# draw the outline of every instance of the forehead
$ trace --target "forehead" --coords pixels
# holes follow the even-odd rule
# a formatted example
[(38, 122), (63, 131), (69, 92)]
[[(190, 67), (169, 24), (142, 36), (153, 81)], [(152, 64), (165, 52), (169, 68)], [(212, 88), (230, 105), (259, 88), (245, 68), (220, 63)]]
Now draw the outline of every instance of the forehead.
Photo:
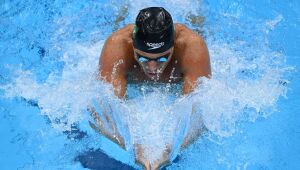
[(169, 53), (172, 52), (173, 48), (172, 46), (171, 48), (164, 52), (160, 53), (149, 53), (136, 49), (134, 49), (135, 52), (141, 55), (151, 58), (155, 58), (160, 57)]

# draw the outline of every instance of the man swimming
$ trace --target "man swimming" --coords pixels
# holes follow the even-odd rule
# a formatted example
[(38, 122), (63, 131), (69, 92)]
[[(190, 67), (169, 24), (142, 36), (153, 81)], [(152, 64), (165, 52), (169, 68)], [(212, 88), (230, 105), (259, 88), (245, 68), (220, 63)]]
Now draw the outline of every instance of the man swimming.
[[(149, 81), (167, 83), (175, 83), (182, 82), (182, 94), (188, 94), (196, 87), (198, 78), (203, 77), (209, 78), (211, 74), (210, 62), (208, 50), (204, 41), (198, 34), (181, 24), (174, 24), (171, 15), (164, 8), (158, 7), (150, 7), (141, 10), (137, 16), (135, 24), (128, 25), (114, 33), (107, 39), (103, 47), (99, 63), (100, 67), (99, 73), (100, 79), (112, 84), (115, 94), (122, 99), (126, 96), (127, 83), (145, 82)], [(167, 146), (162, 159), (152, 164), (147, 161), (143, 155), (142, 146), (136, 144), (135, 151), (136, 161), (141, 164), (147, 169), (156, 169), (169, 162), (170, 147)], [(99, 126), (95, 125), (91, 123), (91, 126), (124, 148), (124, 139), (118, 133), (114, 134), (110, 134), (105, 130), (100, 118), (94, 109), (89, 110)], [(194, 137), (188, 136), (185, 139), (182, 148), (195, 139), (195, 134)]]

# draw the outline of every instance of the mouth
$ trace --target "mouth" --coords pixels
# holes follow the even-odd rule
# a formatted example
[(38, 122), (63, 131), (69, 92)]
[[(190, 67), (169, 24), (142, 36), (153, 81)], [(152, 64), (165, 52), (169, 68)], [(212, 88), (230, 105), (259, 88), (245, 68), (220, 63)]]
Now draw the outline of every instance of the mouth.
[(153, 76), (157, 76), (159, 74), (157, 73), (148, 73), (148, 75)]
[(148, 75), (153, 76), (158, 76), (162, 73), (158, 72), (147, 72)]
[(154, 73), (148, 72), (146, 73), (149, 78), (153, 80), (157, 80), (160, 79), (160, 74), (158, 73)]

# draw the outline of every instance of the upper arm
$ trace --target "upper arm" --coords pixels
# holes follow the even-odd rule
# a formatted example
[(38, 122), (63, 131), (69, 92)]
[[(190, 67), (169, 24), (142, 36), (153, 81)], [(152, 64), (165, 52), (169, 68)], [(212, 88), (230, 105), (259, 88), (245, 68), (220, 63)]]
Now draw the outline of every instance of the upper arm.
[(119, 97), (124, 97), (126, 90), (127, 83), (126, 78), (127, 67), (125, 57), (127, 55), (126, 47), (124, 43), (118, 35), (111, 35), (106, 41), (103, 47), (99, 62), (99, 73), (100, 77), (99, 78), (113, 85), (115, 94)]
[(183, 74), (184, 78), (183, 87), (183, 94), (186, 94), (190, 92), (196, 87), (198, 78), (201, 77), (205, 77), (209, 78), (211, 77), (211, 73), (210, 60), (208, 50), (206, 45), (203, 39), (194, 33), (194, 35), (191, 35), (185, 49), (184, 54), (182, 61)]

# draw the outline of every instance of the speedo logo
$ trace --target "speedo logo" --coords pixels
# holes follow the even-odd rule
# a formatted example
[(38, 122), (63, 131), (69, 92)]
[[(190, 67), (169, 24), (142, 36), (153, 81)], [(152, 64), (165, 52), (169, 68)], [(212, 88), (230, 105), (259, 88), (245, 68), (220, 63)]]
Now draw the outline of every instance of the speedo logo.
[(164, 42), (156, 43), (151, 43), (147, 42), (146, 45), (151, 48), (147, 49), (150, 50), (152, 50), (157, 49), (163, 46), (164, 46)]

